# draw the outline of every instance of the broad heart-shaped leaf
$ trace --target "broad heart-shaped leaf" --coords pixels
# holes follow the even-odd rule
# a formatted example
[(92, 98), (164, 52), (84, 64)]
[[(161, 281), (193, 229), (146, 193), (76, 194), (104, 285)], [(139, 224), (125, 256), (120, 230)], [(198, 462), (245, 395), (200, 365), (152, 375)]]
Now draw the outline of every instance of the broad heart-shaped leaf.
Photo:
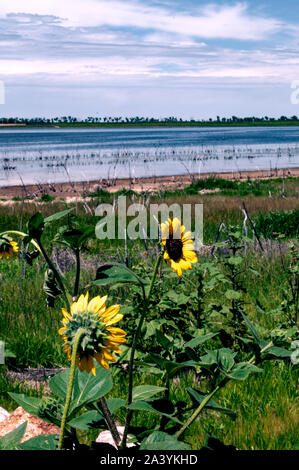
[(230, 372), (225, 374), (228, 377), (232, 379), (239, 380), (244, 380), (248, 377), (250, 373), (259, 373), (263, 372), (263, 369), (261, 369), (254, 365), (247, 362), (242, 362), (244, 363), (238, 363)]
[(167, 360), (161, 357), (160, 355), (156, 354), (149, 354), (144, 360), (145, 362), (150, 363), (154, 362), (155, 364), (159, 365), (162, 369), (166, 370), (167, 374), (171, 377), (175, 375), (180, 369), (190, 367), (194, 367), (198, 366), (198, 363), (193, 361), (188, 361), (180, 363), (179, 363), (172, 361)]
[[(235, 412), (227, 408), (223, 407), (216, 402), (212, 399), (211, 398), (205, 407), (205, 408), (214, 410), (228, 415), (234, 420), (236, 419), (237, 415)], [(195, 405), (199, 406), (204, 399), (205, 399), (207, 395), (191, 387), (187, 387), (187, 391)]]
[(17, 402), (19, 406), (21, 406), (24, 410), (30, 414), (37, 416), (38, 416), (38, 412), (42, 399), (40, 398), (29, 397), (23, 394), (18, 394), (10, 392), (8, 392), (11, 397), (12, 398)]
[(57, 450), (58, 445), (59, 435), (53, 434), (49, 434), (51, 435), (39, 435), (28, 440), (18, 446), (18, 449), (25, 450), (51, 450), (49, 451)]
[(141, 400), (131, 403), (127, 408), (134, 411), (145, 411), (167, 417), (168, 418), (172, 421), (176, 422), (178, 424), (182, 425), (183, 423), (179, 420), (171, 415), (170, 415), (159, 410), (154, 407), (155, 401), (156, 400), (149, 402)]
[[(74, 382), (70, 407), (69, 414), (71, 414), (76, 410), (89, 403), (98, 400), (105, 395), (111, 390), (113, 383), (112, 385), (111, 371), (105, 369), (96, 363), (96, 377), (92, 373), (80, 372), (77, 368), (75, 372)], [(57, 374), (50, 380), (49, 385), (52, 392), (65, 402), (69, 379), (70, 369), (64, 371)]]
[(76, 429), (82, 430), (82, 431), (97, 427), (97, 423), (103, 419), (103, 415), (99, 413), (99, 412), (95, 410), (91, 410), (86, 412), (79, 416), (73, 419), (68, 422), (68, 425)]
[(75, 209), (73, 208), (72, 208), (54, 214), (44, 219), (44, 223), (45, 225), (49, 225), (50, 223), (55, 222), (59, 220), (67, 215)]
[(135, 275), (136, 274), (124, 265), (119, 264), (115, 265), (108, 264), (97, 268), (96, 279), (93, 283), (93, 285), (98, 286), (106, 285), (114, 283), (128, 283), (139, 284), (143, 282), (139, 277)]
[(190, 447), (186, 444), (182, 442), (177, 440), (175, 437), (160, 431), (158, 431), (153, 433), (142, 441), (140, 448), (140, 450), (190, 450)]
[(159, 393), (164, 391), (167, 389), (164, 387), (155, 386), (149, 385), (140, 385), (142, 386), (137, 386), (133, 388), (133, 401), (144, 400), (148, 400)]
[(205, 343), (207, 341), (217, 335), (219, 333), (208, 333), (208, 334), (196, 337), (186, 343), (185, 343), (184, 347), (194, 348), (195, 348), (201, 344)]
[(13, 450), (18, 446), (24, 435), (26, 430), (27, 425), (27, 421), (26, 421), (9, 433), (0, 438), (0, 451), (3, 450)]

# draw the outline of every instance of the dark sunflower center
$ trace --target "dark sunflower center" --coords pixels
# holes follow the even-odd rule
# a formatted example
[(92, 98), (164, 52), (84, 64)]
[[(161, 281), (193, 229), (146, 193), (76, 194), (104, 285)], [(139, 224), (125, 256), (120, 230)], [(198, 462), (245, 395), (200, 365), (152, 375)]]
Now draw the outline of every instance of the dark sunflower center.
[(181, 240), (180, 239), (176, 239), (170, 238), (166, 240), (166, 248), (169, 255), (172, 260), (177, 261), (182, 257), (182, 252), (183, 244)]

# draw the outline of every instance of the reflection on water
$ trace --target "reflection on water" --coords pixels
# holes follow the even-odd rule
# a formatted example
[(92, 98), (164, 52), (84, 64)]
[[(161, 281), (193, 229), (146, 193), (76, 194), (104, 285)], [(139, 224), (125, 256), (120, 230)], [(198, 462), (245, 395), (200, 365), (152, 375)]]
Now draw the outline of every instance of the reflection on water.
[(101, 130), (97, 129), (37, 130), (0, 130), (0, 187), (23, 183), (27, 184), (52, 182), (100, 180), (106, 178), (173, 175), (192, 173), (222, 172), (299, 167), (299, 127), (270, 128), (220, 128), (118, 129)]

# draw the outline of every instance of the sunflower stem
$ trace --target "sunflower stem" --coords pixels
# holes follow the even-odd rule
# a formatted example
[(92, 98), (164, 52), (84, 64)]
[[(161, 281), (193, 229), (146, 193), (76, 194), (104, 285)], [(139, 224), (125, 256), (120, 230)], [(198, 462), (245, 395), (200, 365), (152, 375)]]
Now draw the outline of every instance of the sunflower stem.
[(105, 418), (105, 420), (117, 448), (119, 448), (119, 447), (121, 440), (120, 436), (113, 417), (110, 411), (106, 401), (105, 397), (100, 398), (100, 408)]
[(69, 380), (67, 394), (63, 414), (61, 425), (61, 429), (58, 446), (58, 450), (62, 450), (66, 421), (70, 404), (73, 386), (76, 367), (77, 352), (80, 340), (82, 335), (86, 333), (85, 329), (79, 328), (75, 336), (74, 341), (72, 352), (72, 356), (71, 363)]
[[(138, 338), (142, 329), (143, 324), (147, 310), (148, 303), (153, 289), (154, 284), (162, 258), (163, 253), (160, 253), (157, 258), (150, 286), (148, 292), (144, 298), (143, 306), (143, 310), (138, 323), (137, 329), (134, 335), (132, 345), (130, 358), (129, 365), (129, 375), (128, 398), (127, 403), (128, 407), (132, 402), (133, 390), (133, 373), (134, 359)], [(128, 410), (127, 413), (124, 432), (122, 442), (120, 448), (122, 449), (126, 448), (127, 437), (129, 428), (133, 413), (132, 410)]]

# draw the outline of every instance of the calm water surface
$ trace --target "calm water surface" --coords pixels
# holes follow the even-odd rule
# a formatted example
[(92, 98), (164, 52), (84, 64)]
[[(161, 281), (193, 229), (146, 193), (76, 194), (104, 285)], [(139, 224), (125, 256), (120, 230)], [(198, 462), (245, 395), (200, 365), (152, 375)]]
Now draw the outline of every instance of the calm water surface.
[(7, 186), (22, 183), (29, 184), (50, 182), (81, 181), (98, 180), (109, 177), (180, 175), (190, 173), (199, 173), (284, 168), (299, 167), (299, 127), (190, 128), (82, 129), (0, 129), (0, 186)]

